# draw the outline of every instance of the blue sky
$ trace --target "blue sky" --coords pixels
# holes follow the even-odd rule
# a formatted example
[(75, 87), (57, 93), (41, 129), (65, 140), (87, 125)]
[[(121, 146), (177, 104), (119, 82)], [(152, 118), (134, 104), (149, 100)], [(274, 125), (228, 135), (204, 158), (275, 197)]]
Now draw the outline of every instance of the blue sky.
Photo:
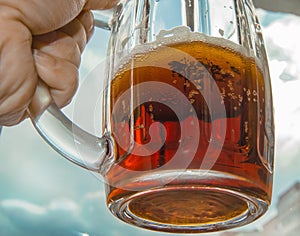
[[(53, 236), (58, 235), (81, 235), (110, 236), (139, 235), (150, 236), (171, 234), (158, 233), (139, 229), (123, 223), (111, 215), (106, 208), (103, 183), (91, 173), (76, 166), (63, 159), (46, 144), (38, 135), (29, 121), (26, 121), (16, 127), (4, 128), (0, 141), (0, 200), (0, 235), (18, 236), (35, 235)], [(238, 230), (246, 230), (250, 228), (257, 227), (276, 213), (275, 205), (279, 196), (296, 181), (300, 181), (299, 171), (300, 161), (298, 157), (300, 153), (300, 101), (300, 70), (299, 65), (300, 59), (299, 34), (300, 17), (291, 15), (271, 13), (260, 10), (258, 11), (262, 24), (269, 57), (274, 97), (276, 132), (276, 147), (274, 197), (273, 205), (267, 215), (250, 226)], [(105, 43), (108, 37), (108, 33), (98, 30), (84, 54), (81, 75), (82, 79), (93, 70), (94, 66), (103, 60), (105, 53)], [(71, 112), (73, 108), (66, 108), (66, 113)]]

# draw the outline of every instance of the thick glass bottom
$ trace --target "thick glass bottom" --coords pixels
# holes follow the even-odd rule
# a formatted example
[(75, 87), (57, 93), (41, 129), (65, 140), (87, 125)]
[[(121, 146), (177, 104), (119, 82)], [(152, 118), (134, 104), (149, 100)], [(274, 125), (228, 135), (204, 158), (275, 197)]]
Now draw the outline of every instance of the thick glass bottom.
[[(244, 180), (236, 179), (239, 183), (240, 189), (224, 184), (233, 181), (234, 176), (221, 174), (218, 172), (211, 172), (208, 174), (199, 174), (199, 171), (189, 171), (179, 176), (168, 184), (138, 191), (126, 191), (127, 195), (123, 193), (121, 198), (112, 200), (108, 204), (109, 208), (113, 214), (125, 222), (144, 228), (160, 231), (176, 233), (194, 233), (218, 231), (232, 228), (244, 225), (254, 221), (266, 212), (268, 208), (269, 202), (263, 199), (263, 195), (257, 194), (254, 188), (249, 189), (245, 188), (249, 183), (241, 185)], [(159, 175), (155, 173), (152, 180), (158, 183), (157, 177), (160, 176), (161, 183), (171, 179), (175, 173), (163, 173)], [(142, 179), (138, 178), (135, 183), (141, 183)], [(151, 182), (148, 175), (144, 180)], [(131, 181), (130, 186), (135, 185)]]

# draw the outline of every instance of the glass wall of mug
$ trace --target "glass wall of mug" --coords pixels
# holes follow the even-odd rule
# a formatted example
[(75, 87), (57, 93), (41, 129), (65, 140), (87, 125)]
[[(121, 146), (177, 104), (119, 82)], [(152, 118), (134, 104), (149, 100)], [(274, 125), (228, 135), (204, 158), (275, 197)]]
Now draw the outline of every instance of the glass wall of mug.
[(271, 201), (273, 170), (274, 134), (271, 88), (267, 60), (260, 27), (251, 0), (127, 0), (120, 3), (116, 9), (111, 23), (112, 33), (108, 53), (108, 68), (105, 120), (105, 131), (112, 135), (115, 162), (106, 174), (107, 203), (112, 213), (126, 222), (150, 229), (173, 232), (202, 232), (226, 229), (250, 223), (265, 213)]

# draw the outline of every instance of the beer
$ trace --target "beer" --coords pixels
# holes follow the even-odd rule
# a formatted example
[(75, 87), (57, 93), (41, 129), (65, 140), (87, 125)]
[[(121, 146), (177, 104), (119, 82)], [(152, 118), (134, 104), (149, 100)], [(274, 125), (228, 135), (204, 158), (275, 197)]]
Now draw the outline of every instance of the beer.
[[(265, 85), (263, 73), (258, 62), (250, 55), (226, 41), (211, 42), (207, 40), (188, 40), (169, 41), (162, 45), (149, 46), (147, 50), (138, 50), (125, 61), (115, 73), (110, 85), (111, 130), (115, 145), (114, 152), (116, 163), (107, 173), (108, 206), (118, 201), (132, 219), (141, 218), (154, 224), (188, 226), (236, 221), (255, 210), (256, 199), (268, 206), (271, 200), (272, 174), (267, 162), (272, 148), (272, 138), (266, 130), (266, 115), (269, 111), (266, 105), (266, 92), (269, 88)], [(212, 160), (209, 169), (203, 169), (202, 163)], [(208, 151), (209, 147), (213, 142), (222, 144), (214, 147)], [(212, 93), (213, 84), (217, 89), (217, 93)], [(125, 94), (131, 97), (126, 100), (121, 97)], [(240, 192), (254, 197), (248, 199)], [(175, 155), (177, 159), (168, 167)], [(191, 160), (187, 163), (183, 162), (187, 158)], [(132, 104), (133, 99), (137, 100), (136, 104)], [(183, 103), (186, 99), (190, 104)], [(182, 95), (185, 99), (179, 99)], [(190, 232), (186, 228), (184, 232)]]

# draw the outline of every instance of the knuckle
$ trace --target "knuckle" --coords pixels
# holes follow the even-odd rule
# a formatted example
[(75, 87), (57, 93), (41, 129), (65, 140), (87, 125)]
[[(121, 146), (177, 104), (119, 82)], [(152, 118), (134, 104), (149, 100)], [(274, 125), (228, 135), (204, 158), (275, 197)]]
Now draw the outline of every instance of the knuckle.
[(73, 37), (69, 35), (63, 31), (60, 30), (39, 36), (35, 36), (33, 42), (33, 48), (40, 52), (56, 58), (65, 59), (76, 65), (79, 65), (80, 61), (81, 52), (80, 50), (80, 46)]

